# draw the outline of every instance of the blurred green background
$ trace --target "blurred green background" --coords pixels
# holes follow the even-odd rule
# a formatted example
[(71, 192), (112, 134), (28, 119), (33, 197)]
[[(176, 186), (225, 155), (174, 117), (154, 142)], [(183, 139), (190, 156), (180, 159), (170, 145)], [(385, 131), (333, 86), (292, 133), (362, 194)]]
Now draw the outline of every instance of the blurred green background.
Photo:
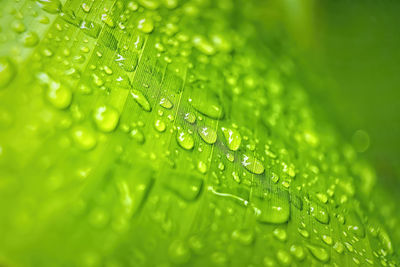
[[(400, 140), (400, 92), (399, 88), (400, 82), (400, 1), (345, 1), (316, 1), (308, 0), (302, 1), (284, 0), (282, 1), (266, 1), (260, 16), (264, 18), (268, 17), (269, 21), (263, 20), (266, 28), (281, 27), (287, 33), (288, 41), (287, 47), (292, 50), (292, 54), (304, 71), (302, 75), (311, 99), (319, 99), (317, 107), (332, 122), (338, 126), (344, 138), (359, 148), (359, 152), (373, 163), (377, 171), (379, 181), (396, 195), (400, 189), (400, 166), (399, 162)], [(285, 18), (275, 20), (272, 18)]]

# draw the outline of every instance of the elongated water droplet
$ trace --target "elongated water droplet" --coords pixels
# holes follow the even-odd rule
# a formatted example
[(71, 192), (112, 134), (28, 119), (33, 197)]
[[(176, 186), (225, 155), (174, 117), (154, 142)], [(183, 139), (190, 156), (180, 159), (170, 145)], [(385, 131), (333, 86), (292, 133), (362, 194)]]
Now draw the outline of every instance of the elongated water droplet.
[(194, 146), (194, 139), (192, 135), (188, 133), (181, 129), (177, 131), (176, 139), (179, 145), (183, 148), (187, 150), (191, 150)]
[(37, 0), (38, 5), (45, 11), (52, 14), (55, 14), (61, 11), (61, 6), (62, 8), (61, 2), (58, 0)]
[(268, 192), (263, 193), (259, 195), (255, 192), (252, 196), (251, 202), (256, 215), (257, 221), (261, 223), (267, 223), (280, 224), (284, 223), (288, 221), (290, 217), (290, 208), (289, 197), (288, 192), (284, 191), (274, 193)]
[(221, 129), (224, 135), (227, 145), (230, 150), (235, 151), (239, 149), (241, 142), (242, 139), (240, 133), (235, 129), (228, 128), (222, 127)]
[(150, 104), (147, 99), (142, 92), (139, 91), (134, 89), (131, 89), (131, 92), (130, 92), (135, 101), (146, 111), (149, 112), (151, 111), (151, 107)]
[(116, 127), (119, 121), (119, 112), (114, 108), (110, 106), (104, 105), (100, 105), (102, 106), (97, 107), (94, 112), (94, 120), (98, 129), (101, 131), (106, 132), (112, 132)]
[(318, 260), (325, 263), (329, 261), (330, 260), (330, 256), (328, 251), (324, 248), (316, 245), (307, 245), (307, 247), (311, 254)]
[(249, 154), (243, 154), (241, 164), (250, 172), (256, 174), (260, 174), (264, 173), (265, 168), (261, 162)]
[(215, 130), (209, 127), (205, 126), (206, 127), (202, 127), (198, 128), (198, 130), (199, 134), (204, 141), (208, 144), (213, 144), (216, 142), (217, 138), (217, 134)]
[(328, 224), (329, 222), (329, 215), (326, 209), (323, 207), (315, 203), (311, 203), (310, 208), (311, 215), (319, 222), (324, 224)]
[(192, 98), (188, 100), (194, 108), (199, 112), (202, 114), (207, 116), (213, 119), (222, 119), (224, 116), (223, 108), (222, 107), (215, 95), (211, 94), (213, 93), (206, 90), (195, 89), (192, 94)]
[(176, 172), (171, 172), (165, 177), (169, 177), (168, 180), (163, 181), (163, 185), (183, 199), (187, 201), (194, 201), (200, 194), (203, 183), (202, 179), (196, 175), (182, 173)]

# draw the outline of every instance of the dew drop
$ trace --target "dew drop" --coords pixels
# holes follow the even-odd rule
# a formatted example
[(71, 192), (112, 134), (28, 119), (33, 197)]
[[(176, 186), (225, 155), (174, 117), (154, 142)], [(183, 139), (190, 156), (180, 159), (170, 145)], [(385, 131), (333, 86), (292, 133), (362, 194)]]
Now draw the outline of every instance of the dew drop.
[(147, 99), (142, 92), (139, 91), (132, 88), (130, 93), (139, 106), (141, 106), (145, 111), (149, 112), (151, 111), (151, 107), (150, 104)]
[(192, 135), (188, 133), (181, 129), (177, 131), (176, 139), (179, 145), (183, 148), (187, 150), (191, 150), (194, 146), (194, 139)]
[(237, 151), (239, 149), (241, 142), (242, 139), (240, 133), (235, 129), (228, 128), (222, 127), (221, 129), (224, 135), (225, 139), (227, 143), (228, 148), (233, 151)]
[(107, 132), (113, 132), (116, 127), (119, 121), (119, 112), (114, 108), (110, 106), (105, 105), (101, 105), (95, 109), (93, 117), (97, 127), (100, 131)]
[(208, 144), (213, 144), (216, 142), (217, 138), (217, 134), (215, 130), (209, 127), (205, 126), (203, 127), (198, 128), (198, 132), (201, 138)]
[(260, 174), (264, 173), (265, 168), (261, 162), (249, 154), (243, 154), (241, 164), (250, 172), (256, 174)]

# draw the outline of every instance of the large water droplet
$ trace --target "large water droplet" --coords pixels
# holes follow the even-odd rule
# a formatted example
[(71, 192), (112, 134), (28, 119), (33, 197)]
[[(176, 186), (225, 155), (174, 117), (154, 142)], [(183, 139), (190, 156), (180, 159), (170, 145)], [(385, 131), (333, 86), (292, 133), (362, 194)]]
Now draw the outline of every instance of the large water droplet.
[(176, 139), (179, 145), (183, 148), (187, 150), (191, 150), (194, 146), (194, 139), (192, 135), (188, 133), (181, 129), (177, 131)]
[(327, 210), (323, 207), (322, 206), (315, 203), (311, 203), (310, 206), (310, 211), (312, 216), (319, 222), (324, 224), (328, 224), (330, 218)]
[(52, 14), (55, 14), (61, 11), (61, 6), (62, 8), (61, 2), (58, 0), (36, 0), (36, 1), (41, 8), (45, 11)]
[(330, 256), (328, 251), (324, 248), (316, 245), (307, 245), (307, 247), (312, 255), (318, 260), (322, 262), (327, 262), (330, 260)]
[(142, 92), (139, 91), (134, 89), (131, 89), (131, 92), (130, 92), (135, 101), (146, 111), (149, 112), (151, 111), (151, 107), (150, 104), (147, 99)]
[(255, 191), (252, 196), (251, 202), (256, 215), (257, 221), (263, 223), (268, 223), (279, 224), (284, 223), (288, 221), (290, 217), (290, 210), (289, 195), (287, 191), (283, 191), (273, 193), (271, 192), (265, 192), (258, 195)]
[(192, 98), (188, 100), (194, 108), (199, 112), (202, 114), (207, 116), (213, 119), (222, 119), (224, 116), (223, 108), (222, 107), (215, 95), (214, 95), (210, 92), (206, 90), (195, 89), (192, 94)]
[(213, 144), (216, 142), (217, 138), (217, 134), (215, 130), (209, 127), (205, 126), (198, 128), (198, 130), (199, 134), (204, 141), (208, 144)]
[(265, 169), (262, 163), (251, 155), (249, 154), (243, 154), (241, 164), (250, 172), (256, 174), (263, 174)]
[(104, 105), (100, 105), (102, 106), (97, 107), (94, 112), (94, 120), (98, 129), (104, 132), (112, 132), (116, 127), (119, 121), (119, 112), (114, 108), (110, 106)]
[(141, 18), (138, 22), (137, 28), (144, 33), (150, 33), (152, 32), (154, 28), (154, 24), (152, 20), (149, 18)]
[(63, 109), (68, 108), (72, 101), (72, 93), (70, 89), (63, 84), (58, 82), (53, 81), (49, 81), (48, 88), (46, 94), (46, 99), (55, 107), (59, 109)]
[(235, 151), (239, 149), (241, 142), (242, 139), (240, 134), (238, 130), (230, 128), (222, 127), (221, 129), (224, 135), (227, 145), (230, 150)]
[(154, 125), (155, 129), (160, 132), (164, 132), (166, 128), (166, 125), (164, 121), (160, 119), (156, 120), (156, 121)]
[(203, 180), (195, 175), (183, 173), (173, 172), (168, 173), (168, 180), (163, 181), (164, 186), (176, 194), (183, 199), (187, 201), (194, 201), (199, 196), (203, 184)]
[(23, 42), (24, 46), (28, 47), (32, 47), (36, 46), (39, 40), (39, 39), (38, 35), (34, 32), (27, 32), (23, 38)]

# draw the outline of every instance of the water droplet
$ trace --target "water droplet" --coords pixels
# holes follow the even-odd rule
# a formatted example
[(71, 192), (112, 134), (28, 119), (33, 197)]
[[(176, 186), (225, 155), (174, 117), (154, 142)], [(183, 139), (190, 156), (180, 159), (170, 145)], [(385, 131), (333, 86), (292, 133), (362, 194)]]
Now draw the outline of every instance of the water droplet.
[(342, 254), (344, 250), (344, 247), (342, 243), (338, 241), (333, 245), (333, 247), (335, 250), (336, 251), (340, 254)]
[(322, 235), (322, 240), (328, 245), (332, 245), (332, 243), (333, 241), (331, 236), (327, 235)]
[(235, 129), (228, 128), (222, 127), (221, 129), (224, 135), (227, 145), (230, 150), (235, 151), (239, 149), (241, 142), (242, 139), (240, 133)]
[(156, 120), (156, 121), (154, 125), (155, 129), (160, 132), (164, 132), (166, 128), (166, 125), (164, 121), (160, 119)]
[(289, 196), (287, 191), (281, 191), (274, 193), (267, 191), (258, 196), (257, 196), (256, 192), (253, 193), (251, 202), (256, 215), (257, 221), (261, 223), (268, 223), (279, 224), (284, 223), (288, 221), (290, 217), (290, 211)]
[(308, 238), (309, 237), (309, 233), (306, 229), (300, 228), (298, 228), (298, 230), (300, 234), (301, 235), (305, 238)]
[(46, 94), (46, 98), (55, 108), (62, 109), (69, 107), (72, 101), (72, 93), (70, 89), (61, 83), (53, 81), (49, 81), (48, 88)]
[(149, 112), (151, 111), (151, 107), (150, 104), (147, 99), (143, 94), (143, 93), (137, 90), (133, 89), (131, 89), (131, 92), (130, 92), (135, 101), (146, 111)]
[(193, 97), (189, 100), (191, 104), (196, 110), (202, 114), (207, 116), (213, 119), (221, 119), (225, 116), (224, 115), (223, 109), (218, 100), (212, 93), (206, 90), (194, 90), (192, 94)]
[(163, 98), (160, 100), (160, 104), (159, 102), (160, 106), (161, 106), (167, 109), (171, 109), (173, 106), (172, 102), (167, 98)]
[(128, 72), (132, 72), (136, 69), (138, 62), (138, 56), (137, 52), (129, 50), (120, 50), (118, 54), (116, 56), (115, 60), (122, 69)]
[(214, 47), (205, 37), (201, 36), (195, 36), (193, 39), (193, 43), (194, 47), (204, 54), (207, 55), (211, 55), (215, 54), (215, 49)]
[(187, 201), (194, 201), (199, 196), (203, 184), (203, 180), (197, 176), (189, 174), (180, 173), (174, 172), (170, 172), (168, 176), (168, 180), (163, 181), (163, 185), (183, 199)]
[(186, 113), (184, 119), (190, 123), (193, 124), (196, 120), (196, 116), (194, 114), (190, 113)]
[(38, 35), (34, 32), (27, 32), (23, 38), (23, 42), (24, 46), (28, 47), (32, 47), (36, 46), (39, 40), (39, 39)]
[(390, 255), (394, 252), (392, 243), (390, 238), (387, 232), (382, 228), (379, 229), (378, 237), (379, 241), (380, 241), (384, 248)]
[(114, 22), (110, 15), (105, 13), (106, 14), (102, 14), (101, 16), (101, 20), (107, 25), (111, 28), (115, 27)]
[(252, 244), (254, 241), (254, 233), (252, 230), (248, 229), (237, 229), (232, 232), (232, 239), (237, 241), (244, 245), (248, 246)]
[(110, 106), (105, 105), (101, 105), (95, 109), (93, 117), (97, 127), (100, 131), (107, 132), (112, 132), (116, 127), (119, 121), (119, 112), (114, 108)]
[(132, 129), (130, 133), (129, 132), (130, 137), (136, 141), (137, 143), (142, 144), (144, 143), (145, 139), (144, 135), (140, 129), (135, 128), (133, 129)]
[(41, 8), (45, 11), (52, 14), (55, 14), (61, 11), (61, 6), (62, 8), (61, 2), (58, 0), (36, 0), (36, 1)]
[(138, 0), (139, 4), (146, 8), (147, 9), (154, 10), (158, 9), (160, 5), (160, 1), (156, 0)]
[(191, 150), (194, 146), (194, 139), (192, 135), (180, 129), (177, 133), (176, 138), (177, 141), (179, 145), (183, 148), (187, 150)]
[(285, 229), (277, 227), (279, 228), (274, 229), (273, 233), (274, 237), (283, 242), (287, 240), (287, 233)]
[(201, 138), (208, 144), (213, 144), (216, 142), (217, 138), (217, 134), (215, 130), (209, 127), (205, 126), (206, 127), (202, 127), (198, 128), (198, 131)]
[(82, 3), (82, 5), (81, 6), (83, 11), (87, 13), (89, 13), (91, 9), (91, 6), (90, 5), (86, 3)]
[(197, 170), (198, 169), (200, 173), (204, 174), (206, 173), (208, 169), (207, 164), (202, 161), (199, 161), (197, 166)]
[(141, 18), (138, 22), (137, 28), (144, 33), (150, 33), (152, 32), (154, 28), (154, 24), (152, 20), (149, 18)]
[(94, 148), (96, 146), (97, 142), (94, 132), (90, 129), (83, 126), (76, 126), (72, 131), (72, 137), (76, 144), (83, 150), (90, 150)]
[(311, 203), (310, 206), (310, 211), (312, 216), (319, 222), (324, 224), (328, 224), (329, 222), (329, 215), (326, 209), (323, 207), (315, 203)]
[(3, 88), (7, 86), (13, 79), (16, 73), (15, 67), (14, 66), (12, 62), (6, 57), (0, 57), (0, 88)]
[(290, 266), (292, 262), (292, 259), (289, 253), (284, 250), (280, 249), (279, 249), (276, 254), (276, 257), (280, 264), (284, 266)]
[(191, 257), (191, 253), (189, 247), (181, 240), (174, 240), (169, 247), (168, 254), (171, 261), (176, 264), (183, 264), (187, 263), (190, 259)]
[(312, 255), (318, 260), (325, 263), (329, 261), (330, 260), (330, 256), (328, 251), (324, 248), (316, 245), (307, 245), (307, 247)]
[(241, 164), (250, 172), (256, 174), (260, 174), (264, 173), (265, 168), (261, 162), (249, 154), (243, 154)]
[(304, 260), (306, 256), (305, 251), (302, 245), (293, 244), (290, 248), (290, 252), (296, 259), (300, 261)]
[(360, 238), (366, 237), (365, 236), (365, 228), (359, 217), (355, 212), (351, 212), (347, 218), (347, 227), (348, 231)]
[(22, 21), (18, 20), (16, 21), (14, 21), (11, 26), (12, 30), (17, 33), (22, 33), (26, 31), (26, 29), (25, 25)]

